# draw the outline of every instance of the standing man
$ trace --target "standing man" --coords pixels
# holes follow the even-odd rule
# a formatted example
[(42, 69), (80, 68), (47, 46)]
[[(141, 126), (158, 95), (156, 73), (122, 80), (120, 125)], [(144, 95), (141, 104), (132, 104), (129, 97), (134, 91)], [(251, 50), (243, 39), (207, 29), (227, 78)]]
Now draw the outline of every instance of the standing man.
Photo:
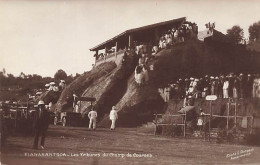
[(116, 108), (117, 107), (113, 106), (111, 111), (110, 112), (110, 120), (112, 121), (111, 126), (111, 128), (109, 129), (114, 130), (115, 128), (115, 123), (118, 118), (118, 114), (117, 113)]
[(33, 126), (35, 130), (35, 135), (33, 149), (37, 149), (38, 147), (38, 140), (40, 135), (42, 136), (41, 139), (41, 149), (44, 149), (44, 144), (46, 132), (48, 128), (50, 116), (49, 112), (46, 110), (45, 106), (44, 101), (40, 100), (38, 103), (38, 106), (36, 111), (33, 117)]
[(229, 93), (228, 92), (230, 87), (229, 86), (229, 82), (227, 78), (224, 79), (223, 90), (223, 98), (229, 98)]
[(89, 124), (89, 128), (90, 130), (93, 123), (93, 130), (97, 129), (96, 128), (96, 124), (97, 112), (92, 108), (90, 112), (89, 111), (88, 116), (90, 120)]

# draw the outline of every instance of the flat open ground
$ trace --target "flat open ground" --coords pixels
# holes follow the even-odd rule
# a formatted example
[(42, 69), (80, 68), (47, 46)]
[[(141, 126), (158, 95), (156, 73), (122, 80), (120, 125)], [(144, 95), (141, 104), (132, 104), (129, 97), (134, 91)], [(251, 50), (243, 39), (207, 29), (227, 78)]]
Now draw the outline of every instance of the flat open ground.
[[(149, 134), (141, 133), (135, 128), (119, 128), (114, 131), (110, 131), (109, 129), (101, 128), (94, 131), (88, 131), (87, 128), (79, 127), (73, 127), (51, 126), (48, 131), (48, 134), (46, 140), (45, 150), (35, 150), (31, 149), (33, 141), (33, 137), (8, 137), (6, 144), (2, 149), (1, 160), (2, 164), (20, 164), (18, 165), (27, 164), (25, 165), (31, 164), (35, 165), (40, 164), (92, 164), (97, 165), (104, 164), (106, 165), (113, 164), (224, 164), (228, 163), (233, 164), (255, 164), (260, 163), (260, 147), (243, 146), (239, 145), (217, 144), (213, 142), (209, 142), (198, 139), (189, 139), (175, 138), (156, 136)], [(232, 158), (229, 156), (233, 154)]]

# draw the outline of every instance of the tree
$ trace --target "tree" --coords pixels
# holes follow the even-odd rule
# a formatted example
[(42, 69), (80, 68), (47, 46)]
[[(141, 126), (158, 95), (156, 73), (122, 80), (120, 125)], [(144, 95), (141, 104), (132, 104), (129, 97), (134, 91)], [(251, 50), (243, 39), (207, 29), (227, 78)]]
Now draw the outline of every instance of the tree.
[(238, 44), (242, 41), (244, 37), (244, 33), (242, 28), (240, 26), (236, 25), (234, 26), (230, 29), (227, 30), (227, 37), (229, 37), (229, 38), (233, 43)]
[(250, 25), (248, 30), (249, 34), (249, 40), (252, 41), (259, 40), (260, 38), (260, 21), (253, 23), (253, 25)]
[(60, 69), (55, 73), (54, 78), (58, 80), (64, 80), (68, 77), (67, 76), (66, 72), (61, 69)]

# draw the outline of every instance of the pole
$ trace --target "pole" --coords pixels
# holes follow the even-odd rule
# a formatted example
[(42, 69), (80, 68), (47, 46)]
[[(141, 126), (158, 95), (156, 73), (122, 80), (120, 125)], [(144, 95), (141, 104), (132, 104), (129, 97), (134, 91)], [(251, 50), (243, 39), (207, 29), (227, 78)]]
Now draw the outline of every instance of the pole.
[(253, 132), (254, 119), (254, 116), (252, 116), (251, 119), (251, 123), (250, 134), (254, 133)]
[(235, 130), (237, 137), (237, 142), (239, 142), (239, 137), (237, 131), (237, 100), (235, 100)]
[(237, 127), (237, 99), (235, 102), (235, 130)]
[(229, 118), (230, 104), (230, 99), (229, 97), (228, 106), (227, 119), (227, 124), (226, 129), (227, 129), (226, 133), (228, 136), (229, 123)]
[(185, 110), (184, 123), (184, 137), (186, 137), (186, 112)]
[(156, 115), (155, 118), (155, 128), (154, 135), (156, 135), (157, 131), (157, 114), (154, 115)]
[(212, 101), (210, 101), (210, 111), (209, 124), (209, 140), (210, 142), (211, 133), (210, 135), (211, 131), (210, 133), (211, 128), (211, 124), (212, 112)]

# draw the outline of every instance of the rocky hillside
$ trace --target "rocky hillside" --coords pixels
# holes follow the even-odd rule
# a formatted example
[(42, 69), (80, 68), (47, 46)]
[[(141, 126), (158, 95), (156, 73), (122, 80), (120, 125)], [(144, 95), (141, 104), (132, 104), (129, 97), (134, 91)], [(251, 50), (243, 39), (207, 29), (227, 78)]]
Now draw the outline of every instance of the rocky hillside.
[[(149, 70), (150, 83), (142, 87), (137, 87), (134, 78), (134, 69), (137, 63), (135, 55), (129, 55), (125, 64), (120, 64), (117, 68), (115, 63), (111, 62), (104, 63), (85, 73), (69, 85), (62, 93), (56, 105), (56, 109), (59, 111), (65, 111), (72, 110), (72, 97), (73, 91), (80, 96), (86, 96), (95, 97), (97, 100), (94, 108), (98, 111), (99, 117), (99, 125), (105, 127), (109, 126), (108, 114), (112, 106), (115, 105), (119, 111), (119, 116), (118, 125), (127, 127), (132, 126), (136, 126), (152, 120), (154, 113), (165, 113), (167, 106), (158, 93), (158, 87), (162, 86), (172, 81), (189, 76), (203, 76), (206, 74), (214, 74), (234, 72), (236, 73), (243, 72), (247, 72), (254, 73), (260, 71), (260, 57), (250, 56), (245, 47), (241, 46), (209, 42), (205, 43), (198, 41), (187, 41), (187, 42), (172, 46), (171, 48), (161, 50), (156, 56), (156, 58), (150, 61), (149, 64), (154, 66), (154, 70)], [(82, 102), (81, 107), (81, 111), (83, 114), (88, 112), (89, 103)]]

